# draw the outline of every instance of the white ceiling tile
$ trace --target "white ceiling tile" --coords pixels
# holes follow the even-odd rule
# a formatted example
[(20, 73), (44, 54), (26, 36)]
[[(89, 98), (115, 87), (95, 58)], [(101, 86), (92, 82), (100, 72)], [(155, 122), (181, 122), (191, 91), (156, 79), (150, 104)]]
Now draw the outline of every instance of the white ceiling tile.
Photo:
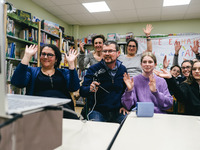
[(133, 17), (129, 18), (123, 18), (119, 19), (120, 24), (121, 23), (126, 23), (124, 22), (128, 23), (135, 22), (139, 22), (139, 19), (136, 17), (133, 18)]
[(176, 14), (178, 15), (166, 15), (161, 17), (161, 20), (180, 20), (184, 19), (184, 15), (180, 14)]
[(139, 20), (141, 22), (147, 22), (156, 21), (160, 21), (160, 16), (151, 16), (147, 17), (140, 17)]
[(76, 20), (82, 21), (86, 20), (84, 21), (91, 21), (89, 20), (93, 21), (91, 20), (96, 20), (96, 19), (93, 15), (89, 14), (75, 14), (70, 16), (74, 17), (72, 18), (76, 18)]
[(129, 10), (134, 9), (135, 9), (135, 7), (132, 0), (117, 0), (113, 1), (107, 1), (107, 3), (111, 11), (116, 10), (124, 10), (131, 9)]
[(162, 7), (163, 3), (163, 0), (134, 0), (134, 3), (137, 9), (144, 8), (155, 8), (160, 7), (158, 8)]
[(82, 5), (77, 4), (74, 4), (70, 5), (63, 5), (59, 7), (61, 8), (66, 12), (69, 14), (75, 14), (88, 13), (88, 12), (85, 7), (81, 4)]
[(60, 8), (56, 6), (50, 6), (47, 8), (47, 12), (48, 11), (55, 15), (55, 16), (64, 15), (67, 13), (65, 12)]
[(143, 17), (148, 16), (146, 17), (153, 16), (160, 16), (161, 12), (161, 9), (159, 8), (147, 8), (145, 9), (139, 9), (138, 8), (137, 13), (139, 17)]
[(185, 15), (185, 14), (187, 10), (188, 6), (178, 6), (180, 7), (176, 6), (172, 6), (174, 7), (163, 7), (162, 12), (162, 16), (169, 15), (170, 14), (171, 15), (175, 15), (180, 14)]
[(44, 8), (50, 6), (55, 6), (56, 4), (50, 0), (31, 0), (40, 6)]
[(137, 13), (136, 10), (122, 10), (124, 11), (120, 10), (122, 11), (113, 11), (113, 13), (117, 18), (121, 19), (126, 18), (137, 17)]
[(60, 5), (73, 4), (78, 4), (80, 2), (76, 0), (50, 0), (53, 2), (57, 5), (59, 6)]
[(189, 13), (185, 15), (184, 18), (185, 19), (193, 19), (200, 18), (200, 13)]
[(187, 13), (190, 13), (188, 14), (193, 13), (200, 13), (200, 6), (189, 6), (188, 11), (187, 9)]
[(75, 19), (69, 15), (61, 15), (57, 17), (63, 20), (66, 20), (66, 23), (69, 24), (79, 24), (79, 21)]

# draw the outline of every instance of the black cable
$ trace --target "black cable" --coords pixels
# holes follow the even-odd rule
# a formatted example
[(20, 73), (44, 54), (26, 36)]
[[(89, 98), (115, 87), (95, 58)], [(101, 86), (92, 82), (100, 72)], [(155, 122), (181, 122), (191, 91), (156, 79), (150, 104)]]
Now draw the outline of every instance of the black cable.
[(0, 125), (0, 129), (3, 128), (3, 127), (8, 125), (20, 118), (24, 117), (23, 116), (22, 114), (13, 114), (13, 118), (12, 118), (1, 124)]
[(118, 135), (126, 119), (128, 115), (126, 115), (126, 116), (122, 121), (120, 124), (120, 125), (115, 134), (107, 149), (108, 150), (110, 150), (112, 146)]

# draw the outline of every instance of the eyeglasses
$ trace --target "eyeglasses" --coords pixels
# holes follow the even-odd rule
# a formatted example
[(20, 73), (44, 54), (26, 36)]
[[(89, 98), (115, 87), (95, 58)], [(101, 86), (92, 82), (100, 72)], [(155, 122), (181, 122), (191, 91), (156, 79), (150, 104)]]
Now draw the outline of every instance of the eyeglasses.
[(135, 45), (128, 45), (129, 48), (133, 47), (134, 48), (137, 46)]
[(116, 50), (104, 50), (101, 52), (105, 53), (109, 52), (108, 53), (116, 52)]
[(45, 52), (41, 53), (41, 57), (43, 57), (48, 56), (46, 57), (51, 58), (56, 55), (52, 54), (53, 53), (43, 53)]
[(185, 67), (181, 67), (182, 70), (186, 69), (190, 69), (191, 67), (192, 66), (187, 66)]

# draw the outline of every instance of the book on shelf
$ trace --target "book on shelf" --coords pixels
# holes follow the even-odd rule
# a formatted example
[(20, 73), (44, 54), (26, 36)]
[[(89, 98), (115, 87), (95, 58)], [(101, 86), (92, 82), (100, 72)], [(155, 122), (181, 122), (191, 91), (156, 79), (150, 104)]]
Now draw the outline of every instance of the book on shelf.
[(8, 17), (7, 18), (7, 30), (6, 31), (8, 35), (14, 36), (15, 34), (15, 25), (14, 20), (13, 20)]

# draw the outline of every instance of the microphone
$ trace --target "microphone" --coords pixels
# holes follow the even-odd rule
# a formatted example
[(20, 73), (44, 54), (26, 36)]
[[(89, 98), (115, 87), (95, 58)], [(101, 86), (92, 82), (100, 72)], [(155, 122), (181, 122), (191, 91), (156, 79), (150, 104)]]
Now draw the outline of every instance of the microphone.
[[(99, 75), (105, 73), (107, 71), (105, 69), (101, 68), (101, 69), (95, 72), (93, 76), (93, 81), (95, 81), (99, 82), (98, 77)], [(99, 85), (97, 86), (106, 92), (109, 93), (106, 89)]]

